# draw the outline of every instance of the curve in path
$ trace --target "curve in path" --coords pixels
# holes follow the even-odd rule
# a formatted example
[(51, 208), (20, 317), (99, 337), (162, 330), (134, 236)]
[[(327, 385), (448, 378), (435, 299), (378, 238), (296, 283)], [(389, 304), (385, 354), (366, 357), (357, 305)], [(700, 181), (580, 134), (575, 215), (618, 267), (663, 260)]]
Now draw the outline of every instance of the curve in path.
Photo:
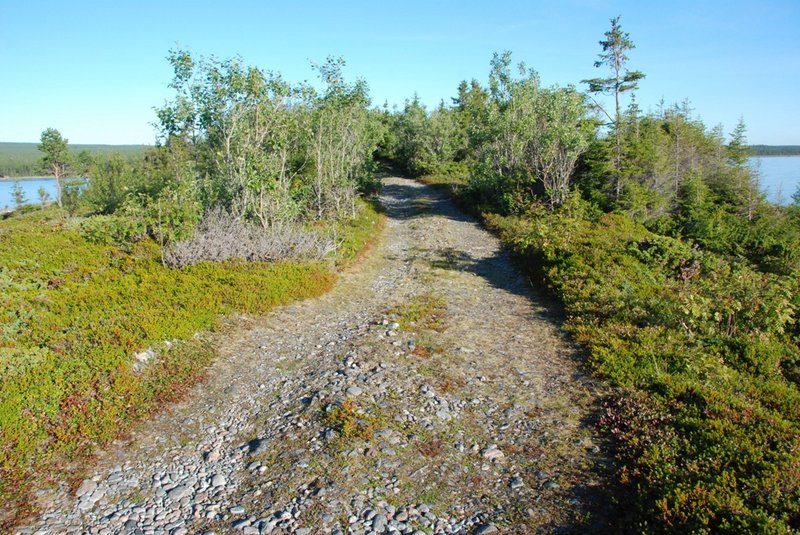
[(44, 511), (36, 525), (21, 532), (62, 533), (433, 533), (549, 532), (581, 523), (588, 510), (598, 449), (586, 422), (598, 392), (578, 370), (574, 355), (556, 321), (529, 290), (497, 240), (438, 193), (406, 178), (386, 177), (381, 199), (389, 217), (384, 237), (366, 259), (346, 273), (332, 292), (320, 298), (291, 304), (247, 323), (225, 339), (205, 381), (182, 402), (147, 422), (127, 442), (107, 449), (75, 495), (59, 491), (42, 497)]

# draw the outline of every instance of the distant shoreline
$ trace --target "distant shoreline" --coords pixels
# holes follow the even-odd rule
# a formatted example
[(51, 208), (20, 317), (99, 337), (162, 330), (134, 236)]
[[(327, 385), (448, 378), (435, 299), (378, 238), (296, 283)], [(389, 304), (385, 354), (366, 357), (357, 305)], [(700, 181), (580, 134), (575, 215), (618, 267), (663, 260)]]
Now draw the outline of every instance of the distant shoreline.
[(53, 175), (45, 175), (41, 176), (34, 176), (16, 177), (6, 176), (0, 177), (0, 182), (4, 182), (27, 181), (47, 179), (54, 179)]

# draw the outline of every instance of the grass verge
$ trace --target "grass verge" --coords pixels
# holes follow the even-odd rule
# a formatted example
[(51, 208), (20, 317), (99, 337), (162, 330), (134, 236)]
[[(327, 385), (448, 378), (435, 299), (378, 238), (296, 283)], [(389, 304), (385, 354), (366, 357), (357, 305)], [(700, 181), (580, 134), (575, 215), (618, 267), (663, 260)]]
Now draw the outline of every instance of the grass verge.
[[(99, 444), (103, 444), (195, 383), (214, 355), (196, 334), (216, 327), (221, 316), (234, 313), (261, 314), (289, 301), (317, 296), (333, 287), (336, 277), (334, 263), (353, 262), (382, 225), (382, 218), (373, 206), (365, 206), (356, 219), (336, 229), (344, 244), (335, 262), (204, 263), (173, 270), (160, 264), (160, 249), (154, 242), (141, 242), (125, 247), (90, 243), (78, 230), (72, 229), (54, 209), (22, 214), (0, 221), (0, 504), (0, 532), (32, 512), (31, 492), (35, 484), (58, 478), (61, 467), (86, 457)], [(133, 355), (149, 347), (157, 348), (157, 355), (139, 370)]]

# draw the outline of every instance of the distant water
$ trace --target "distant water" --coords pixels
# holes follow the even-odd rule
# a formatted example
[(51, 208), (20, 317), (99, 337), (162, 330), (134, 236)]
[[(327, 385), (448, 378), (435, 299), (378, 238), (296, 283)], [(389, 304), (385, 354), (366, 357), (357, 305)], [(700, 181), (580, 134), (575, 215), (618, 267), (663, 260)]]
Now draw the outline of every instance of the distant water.
[(766, 192), (768, 199), (772, 202), (779, 202), (786, 204), (792, 204), (792, 196), (800, 186), (800, 156), (767, 156), (751, 158), (750, 164), (759, 174), (761, 189)]
[[(41, 186), (49, 193), (49, 201), (52, 202), (56, 201), (57, 191), (55, 179), (51, 178), (20, 178), (19, 183), (24, 193), (26, 204), (32, 204), (39, 203), (39, 195), (38, 191)], [(0, 211), (15, 207), (15, 200), (13, 194), (14, 180), (2, 180), (0, 183)]]
[[(750, 165), (759, 172), (761, 188), (771, 202), (781, 202), (789, 205), (792, 201), (792, 196), (800, 186), (800, 156), (768, 156), (751, 158)], [(56, 201), (56, 187), (55, 180), (51, 178), (40, 178), (26, 179), (22, 178), (20, 182), (28, 204), (39, 202), (38, 188), (43, 187), (50, 195), (50, 201)], [(0, 211), (14, 207), (15, 203), (12, 192), (14, 181), (1, 180), (0, 185)]]

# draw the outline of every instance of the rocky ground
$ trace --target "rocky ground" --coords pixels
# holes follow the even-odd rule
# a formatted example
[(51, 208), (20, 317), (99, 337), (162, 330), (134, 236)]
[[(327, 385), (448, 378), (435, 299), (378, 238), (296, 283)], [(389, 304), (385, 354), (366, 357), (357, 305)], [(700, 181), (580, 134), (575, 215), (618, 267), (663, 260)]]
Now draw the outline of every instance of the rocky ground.
[(286, 306), (263, 318), (237, 319), (238, 327), (219, 341), (220, 356), (208, 371), (208, 378), (182, 402), (141, 425), (137, 433), (103, 452), (75, 493), (64, 488), (40, 493), (43, 514), (21, 533), (126, 533), (145, 534), (226, 533), (337, 533), (341, 534), (518, 533), (584, 531), (592, 527), (597, 465), (603, 461), (589, 421), (599, 388), (581, 373), (574, 354), (553, 316), (528, 287), (496, 240), (437, 192), (404, 178), (387, 178), (381, 197), (389, 218), (384, 236), (364, 260), (342, 276), (336, 288), (326, 296)]

